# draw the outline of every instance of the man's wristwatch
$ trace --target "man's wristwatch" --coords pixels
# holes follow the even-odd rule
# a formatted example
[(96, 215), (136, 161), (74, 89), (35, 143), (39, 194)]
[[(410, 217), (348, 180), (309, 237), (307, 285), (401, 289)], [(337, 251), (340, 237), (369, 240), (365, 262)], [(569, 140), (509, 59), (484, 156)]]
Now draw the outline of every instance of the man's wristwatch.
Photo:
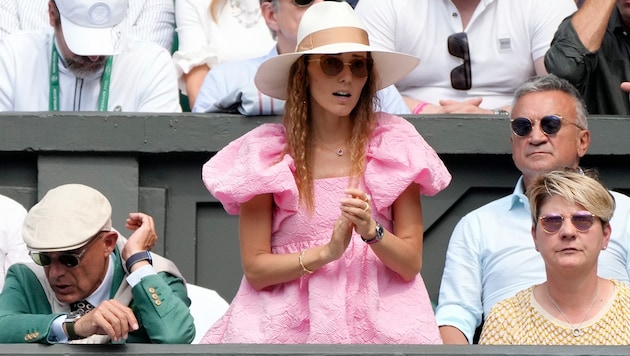
[(501, 108), (498, 108), (493, 110), (493, 114), (496, 115), (505, 116), (509, 116), (510, 114), (509, 112)]
[(82, 339), (83, 337), (76, 334), (75, 329), (75, 322), (79, 319), (80, 319), (82, 315), (77, 313), (71, 312), (73, 313), (68, 314), (66, 318), (63, 323), (65, 327), (66, 332), (68, 339), (69, 340), (73, 340)]
[(149, 262), (152, 266), (152, 257), (150, 252), (148, 251), (143, 251), (135, 253), (126, 260), (126, 267), (128, 272), (131, 273), (131, 267), (136, 263), (145, 260)]
[(365, 239), (362, 235), (361, 237), (364, 242), (368, 244), (373, 244), (378, 242), (381, 241), (384, 235), (384, 229), (380, 223), (376, 222), (375, 233), (375, 237), (374, 237), (370, 239)]

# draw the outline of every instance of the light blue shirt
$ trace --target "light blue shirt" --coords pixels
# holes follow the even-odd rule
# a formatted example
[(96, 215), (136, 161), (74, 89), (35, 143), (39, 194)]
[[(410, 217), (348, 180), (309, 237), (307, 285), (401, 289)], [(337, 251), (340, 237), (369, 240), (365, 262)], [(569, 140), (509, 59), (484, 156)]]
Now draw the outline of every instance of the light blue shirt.
[[(254, 78), (259, 67), (266, 60), (278, 55), (275, 46), (267, 55), (248, 60), (224, 62), (214, 67), (205, 77), (194, 105), (192, 112), (216, 112), (239, 113), (247, 116), (270, 115), (282, 115), (284, 111), (284, 101), (272, 98), (260, 92), (255, 85)], [(397, 89), (393, 85), (376, 92), (381, 105), (374, 110), (400, 115), (411, 113)]]
[[(436, 312), (438, 326), (447, 325), (459, 328), (472, 344), (475, 330), (496, 303), (502, 300), (513, 296), (519, 291), (546, 280), (546, 273), (543, 259), (535, 249), (531, 232), (532, 223), (528, 199), (524, 194), (521, 176), (512, 194), (489, 203), (471, 212), (462, 218), (455, 228), (449, 243)], [(616, 202), (616, 208), (611, 223), (612, 233), (608, 248), (599, 254), (598, 275), (604, 278), (613, 278), (626, 284), (630, 283), (630, 198), (620, 193), (612, 192)]]

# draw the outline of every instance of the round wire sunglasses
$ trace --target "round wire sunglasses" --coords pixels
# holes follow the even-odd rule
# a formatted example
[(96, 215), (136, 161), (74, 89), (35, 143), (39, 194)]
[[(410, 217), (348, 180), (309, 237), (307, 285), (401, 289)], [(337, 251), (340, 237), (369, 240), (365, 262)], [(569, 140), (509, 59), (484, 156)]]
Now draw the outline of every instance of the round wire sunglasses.
[[(580, 211), (570, 215), (565, 215), (570, 218), (570, 221), (578, 232), (587, 232), (591, 228), (594, 223), (595, 215), (587, 211)], [(539, 217), (539, 220), (544, 231), (551, 234), (558, 232), (564, 224), (565, 216), (557, 213), (551, 213)]]
[(333, 76), (341, 73), (345, 65), (349, 66), (351, 73), (357, 77), (362, 78), (367, 77), (373, 65), (373, 60), (370, 58), (361, 58), (353, 59), (349, 62), (344, 62), (339, 58), (333, 56), (323, 55), (319, 58), (315, 59), (308, 59), (308, 62), (319, 62), (322, 72), (329, 76)]
[(569, 124), (571, 124), (583, 130), (584, 128), (558, 115), (547, 115), (538, 120), (533, 121), (527, 117), (521, 117), (515, 118), (510, 121), (511, 129), (516, 136), (524, 137), (529, 135), (532, 131), (536, 121), (540, 121), (540, 128), (545, 135), (552, 135), (557, 133), (561, 129), (563, 121)]

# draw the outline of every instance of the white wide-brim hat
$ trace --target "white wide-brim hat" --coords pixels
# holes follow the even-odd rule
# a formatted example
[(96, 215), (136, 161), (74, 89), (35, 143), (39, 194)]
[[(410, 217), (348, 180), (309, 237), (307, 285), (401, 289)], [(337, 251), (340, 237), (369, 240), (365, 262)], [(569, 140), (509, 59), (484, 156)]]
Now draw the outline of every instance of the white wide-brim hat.
[(370, 46), (367, 32), (363, 23), (354, 12), (351, 6), (346, 2), (325, 1), (311, 6), (304, 13), (298, 27), (298, 44), (295, 52), (280, 55), (269, 59), (262, 63), (255, 76), (255, 84), (262, 93), (278, 99), (285, 100), (290, 68), (297, 59), (306, 54), (335, 54), (351, 52), (370, 52), (374, 63), (374, 68), (378, 75), (377, 89), (381, 89), (397, 82), (417, 66), (420, 61), (417, 57), (397, 52), (380, 49)]
[(111, 215), (112, 209), (107, 197), (95, 189), (81, 184), (66, 184), (49, 190), (41, 200), (29, 210), (25, 219), (22, 232), (24, 241), (28, 249), (42, 252), (65, 251), (73, 250), (81, 247), (88, 243), (92, 237), (101, 231), (112, 231)]
[(127, 13), (129, 0), (56, 0), (56, 4), (60, 14), (63, 35), (68, 47), (73, 53), (83, 56), (105, 56), (118, 54), (122, 51), (126, 38)]

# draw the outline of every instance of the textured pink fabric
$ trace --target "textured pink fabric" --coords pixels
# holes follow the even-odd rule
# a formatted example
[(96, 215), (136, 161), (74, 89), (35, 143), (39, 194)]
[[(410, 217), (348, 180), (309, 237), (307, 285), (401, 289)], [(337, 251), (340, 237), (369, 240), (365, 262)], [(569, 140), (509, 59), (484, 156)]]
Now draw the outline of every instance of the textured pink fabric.
[[(379, 260), (368, 245), (355, 233), (347, 250), (340, 259), (322, 267), (313, 274), (256, 292), (243, 277), (238, 293), (226, 313), (204, 336), (201, 343), (365, 343), (440, 344), (441, 340), (427, 292), (421, 276), (410, 282), (405, 282)], [(332, 227), (339, 214), (339, 202), (348, 183), (348, 177), (321, 179), (314, 181), (316, 213), (310, 217), (298, 204), (297, 190), (293, 176), (293, 161), (291, 157), (278, 158), (285, 143), (283, 126), (275, 124), (266, 124), (255, 129), (230, 144), (203, 166), (203, 180), (210, 192), (221, 201), (229, 213), (238, 214), (240, 204), (259, 194), (273, 193), (275, 204), (272, 232), (272, 253), (294, 253), (329, 241)], [(372, 195), (374, 217), (388, 230), (392, 230), (391, 204), (410, 183), (417, 182), (424, 194), (435, 194), (447, 186), (451, 177), (441, 161), (412, 126), (402, 118), (380, 113), (377, 127), (369, 145), (365, 176), (359, 186)]]

